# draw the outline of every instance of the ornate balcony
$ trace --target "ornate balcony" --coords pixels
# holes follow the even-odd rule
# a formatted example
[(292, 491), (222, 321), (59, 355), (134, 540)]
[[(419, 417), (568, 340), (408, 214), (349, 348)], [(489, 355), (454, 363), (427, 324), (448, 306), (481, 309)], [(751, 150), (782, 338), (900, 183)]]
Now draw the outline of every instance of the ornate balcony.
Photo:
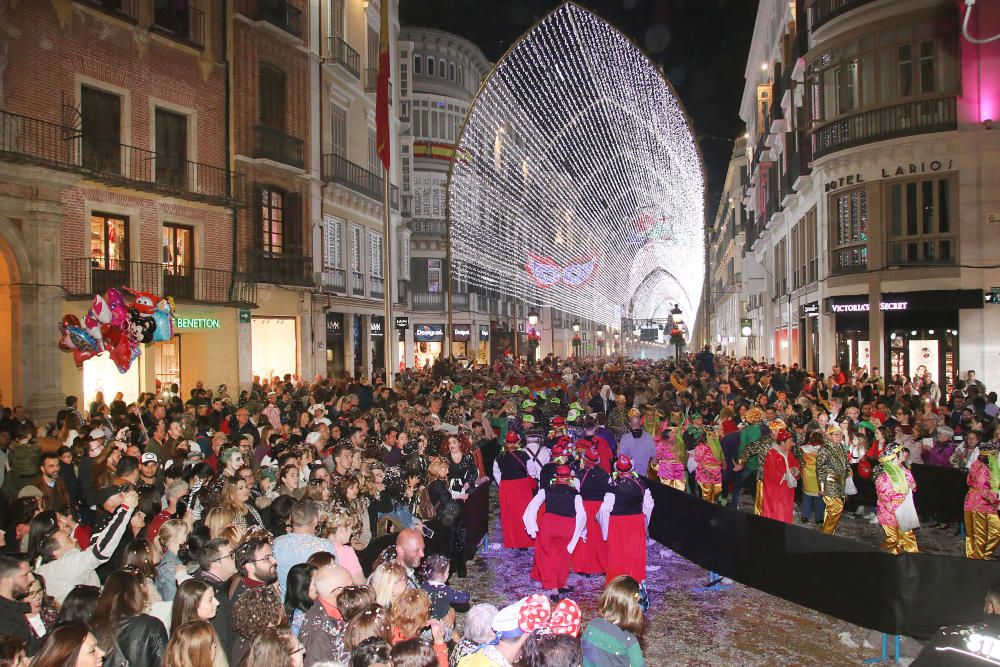
[[(337, 154), (324, 154), (322, 162), (322, 177), (325, 182), (337, 183), (381, 203), (383, 198), (383, 181), (382, 177), (356, 164)], [(399, 210), (399, 191), (397, 186), (390, 185), (390, 205), (393, 210)]]
[(264, 126), (254, 126), (254, 158), (268, 159), (298, 168), (304, 168), (304, 140), (287, 134), (283, 130)]
[(327, 48), (324, 56), (325, 60), (341, 65), (345, 69), (356, 78), (360, 78), (360, 54), (355, 50), (341, 38), (336, 36), (331, 36), (327, 38)]
[(813, 154), (815, 159), (849, 148), (890, 139), (921, 134), (957, 130), (956, 97), (950, 96), (910, 102), (864, 111), (828, 123), (813, 129)]
[(309, 256), (273, 253), (261, 251), (254, 251), (245, 254), (242, 276), (247, 280), (256, 283), (284, 284), (309, 287), (313, 286), (312, 260)]

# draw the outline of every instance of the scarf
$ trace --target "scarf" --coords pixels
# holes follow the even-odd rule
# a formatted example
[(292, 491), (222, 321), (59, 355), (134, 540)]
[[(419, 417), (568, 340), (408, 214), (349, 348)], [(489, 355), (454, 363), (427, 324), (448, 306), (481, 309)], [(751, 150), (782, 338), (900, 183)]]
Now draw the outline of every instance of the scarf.
[(987, 455), (987, 462), (990, 473), (990, 483), (991, 491), (996, 495), (1000, 490), (1000, 460), (995, 452)]
[(712, 452), (717, 461), (724, 463), (725, 459), (718, 435), (714, 432), (706, 432), (706, 443)]
[[(890, 479), (893, 489), (897, 493), (904, 494), (909, 491), (909, 485), (901, 465), (895, 458), (883, 460), (882, 465), (883, 469)], [(991, 471), (991, 483), (992, 481), (992, 469)]]

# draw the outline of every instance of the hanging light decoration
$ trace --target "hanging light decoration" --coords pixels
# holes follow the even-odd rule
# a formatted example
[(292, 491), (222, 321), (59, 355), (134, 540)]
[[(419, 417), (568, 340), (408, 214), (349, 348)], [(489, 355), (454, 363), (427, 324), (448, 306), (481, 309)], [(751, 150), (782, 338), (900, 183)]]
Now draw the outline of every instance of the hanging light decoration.
[(660, 318), (668, 304), (679, 304), (686, 313), (697, 313), (704, 273), (704, 168), (684, 110), (664, 76), (633, 43), (603, 20), (570, 2), (556, 9), (512, 47), (485, 81), (466, 118), (449, 178), (448, 197), (453, 270), (476, 287), (554, 307), (582, 318), (615, 326), (621, 317)]

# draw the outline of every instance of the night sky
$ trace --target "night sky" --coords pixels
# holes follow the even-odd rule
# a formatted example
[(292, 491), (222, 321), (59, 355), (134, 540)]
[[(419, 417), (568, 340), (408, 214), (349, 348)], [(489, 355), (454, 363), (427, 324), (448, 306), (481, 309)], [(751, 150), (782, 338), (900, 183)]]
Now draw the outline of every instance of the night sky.
[[(661, 64), (691, 117), (705, 158), (708, 175), (708, 213), (713, 217), (733, 146), (731, 140), (744, 131), (738, 112), (744, 84), (744, 71), (756, 14), (757, 0), (578, 0), (578, 4), (597, 14), (638, 43), (654, 61)], [(432, 27), (463, 36), (479, 46), (491, 61), (497, 61), (515, 40), (553, 9), (561, 4), (561, 0), (400, 0), (400, 20), (403, 25)]]

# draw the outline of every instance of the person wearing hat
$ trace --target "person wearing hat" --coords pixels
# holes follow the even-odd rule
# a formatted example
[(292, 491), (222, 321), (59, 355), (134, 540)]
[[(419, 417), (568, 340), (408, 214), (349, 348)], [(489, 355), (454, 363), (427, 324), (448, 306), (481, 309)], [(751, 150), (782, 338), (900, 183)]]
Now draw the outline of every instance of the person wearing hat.
[[(915, 519), (915, 510), (912, 505), (912, 495), (917, 487), (911, 472), (899, 462), (899, 456), (904, 448), (900, 443), (891, 443), (879, 460), (880, 466), (875, 473), (875, 487), (878, 500), (876, 512), (878, 522), (882, 527), (886, 537), (882, 547), (894, 556), (904, 552), (915, 553), (919, 551), (911, 519)], [(901, 516), (905, 520), (904, 525), (900, 525)], [(913, 511), (908, 516), (906, 507)]]
[(576, 548), (573, 552), (572, 567), (574, 572), (585, 576), (604, 573), (607, 554), (607, 543), (599, 538), (600, 528), (596, 518), (608, 490), (609, 472), (602, 468), (600, 454), (590, 441), (582, 439), (576, 443), (586, 445), (582, 452), (579, 476), (579, 488), (587, 520), (585, 532), (589, 539), (577, 543)]
[(774, 445), (774, 441), (766, 425), (762, 423), (764, 411), (757, 407), (748, 410), (744, 418), (744, 425), (740, 432), (740, 441), (739, 452), (733, 470), (737, 473), (748, 469), (748, 474), (735, 476), (733, 487), (733, 497), (734, 507), (738, 507), (738, 499), (744, 482), (752, 475), (756, 474), (756, 490), (754, 504), (754, 513), (758, 516), (762, 514), (763, 492), (763, 461)]
[[(540, 488), (523, 514), (524, 529), (535, 540), (534, 561), (530, 576), (541, 584), (544, 594), (552, 595), (566, 592), (572, 554), (582, 536), (586, 523), (586, 513), (578, 488), (578, 482), (570, 466), (564, 463), (556, 467), (553, 477), (547, 486)], [(539, 510), (544, 504), (544, 512), (539, 520)]]
[(1000, 518), (997, 514), (1000, 489), (1000, 463), (998, 463), (998, 444), (995, 439), (979, 444), (979, 455), (969, 468), (967, 483), (969, 488), (964, 501), (964, 509), (966, 540), (966, 558), (986, 560), (991, 558), (1000, 542)]
[(702, 499), (714, 504), (722, 493), (722, 471), (726, 464), (725, 459), (718, 436), (714, 431), (702, 430), (699, 441), (694, 450), (694, 460), (696, 465), (695, 480), (701, 492)]
[(798, 462), (791, 453), (795, 437), (786, 429), (782, 428), (776, 432), (771, 450), (764, 456), (762, 489), (763, 493), (761, 516), (789, 523), (794, 523), (794, 502), (795, 490), (801, 473)]
[(523, 520), (524, 513), (535, 494), (540, 468), (536, 462), (531, 460), (528, 454), (521, 446), (520, 438), (516, 432), (509, 431), (505, 439), (503, 452), (499, 455), (494, 463), (494, 479), (498, 481), (500, 513), (504, 547), (509, 548), (526, 549), (533, 546), (533, 539), (525, 530)]
[(616, 460), (607, 491), (595, 519), (601, 527), (602, 537), (607, 544), (607, 554), (605, 572), (606, 584), (619, 575), (626, 574), (641, 582), (645, 581), (647, 568), (647, 550), (646, 545), (647, 529), (653, 507), (653, 500), (645, 479), (638, 475), (629, 456), (620, 453)]
[(142, 489), (145, 488), (157, 488), (162, 494), (162, 479), (160, 473), (160, 461), (157, 455), (153, 452), (147, 451), (140, 457), (139, 476), (138, 486)]
[(660, 431), (664, 420), (664, 413), (658, 409), (656, 405), (651, 402), (647, 402), (644, 406), (644, 412), (642, 420), (643, 427), (654, 439)]
[(686, 468), (687, 452), (682, 438), (678, 437), (676, 428), (667, 426), (660, 435), (657, 444), (654, 466), (660, 483), (683, 492), (686, 490), (686, 481), (687, 473)]
[(648, 476), (649, 463), (655, 454), (656, 446), (652, 436), (643, 429), (641, 413), (635, 407), (628, 411), (629, 431), (620, 437), (618, 449), (618, 454), (628, 456), (632, 461), (638, 474)]
[(528, 597), (522, 599), (500, 610), (493, 619), (491, 626), (495, 638), (491, 643), (484, 644), (472, 653), (465, 656), (457, 663), (457, 667), (509, 667), (517, 662), (522, 652), (524, 645), (531, 634), (521, 629), (521, 612)]
[(570, 450), (571, 442), (568, 437), (564, 436), (561, 439), (553, 444), (550, 451), (551, 459), (540, 468), (539, 477), (539, 485), (540, 489), (548, 488), (556, 473), (556, 469), (560, 466), (570, 464)]
[(844, 511), (847, 479), (853, 476), (847, 448), (843, 445), (843, 431), (835, 424), (830, 424), (824, 435), (822, 446), (816, 456), (816, 474), (820, 493), (825, 509), (825, 514), (821, 531), (825, 534), (834, 534)]
[[(536, 465), (539, 472), (551, 460), (551, 450), (545, 446), (542, 434), (534, 430), (525, 432), (525, 442), (524, 449), (530, 460)], [(529, 414), (524, 417), (530, 417)]]
[(620, 440), (629, 428), (629, 417), (630, 411), (627, 407), (627, 398), (624, 394), (620, 394), (615, 397), (615, 406), (608, 412), (607, 421), (607, 427), (614, 433), (617, 440)]

